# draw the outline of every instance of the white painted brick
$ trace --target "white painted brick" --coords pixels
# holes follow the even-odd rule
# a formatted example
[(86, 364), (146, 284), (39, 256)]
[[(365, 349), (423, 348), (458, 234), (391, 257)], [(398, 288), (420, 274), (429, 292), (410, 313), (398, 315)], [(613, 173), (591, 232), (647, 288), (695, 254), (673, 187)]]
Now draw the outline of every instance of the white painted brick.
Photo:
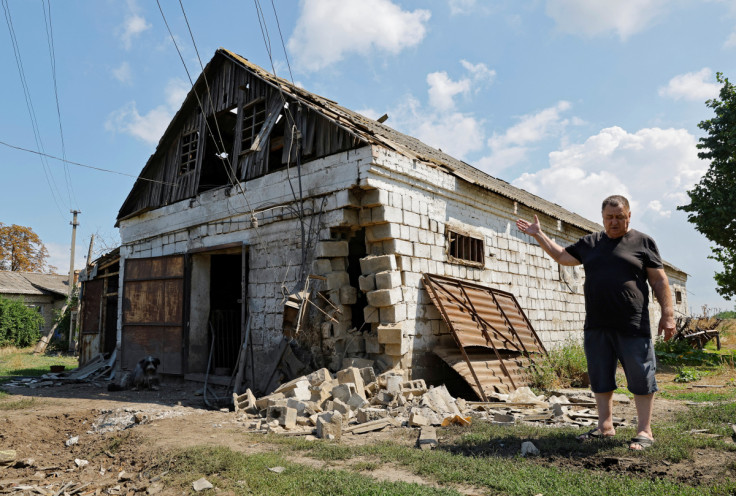
[(430, 249), (430, 245), (418, 243), (414, 243), (414, 256), (420, 258), (429, 258), (431, 253)]
[(379, 325), (377, 330), (378, 334), (378, 342), (382, 344), (400, 344), (403, 340), (403, 333), (402, 326), (398, 325)]
[(407, 317), (407, 309), (406, 304), (402, 303), (398, 303), (388, 307), (380, 308), (380, 321), (383, 323), (395, 323), (404, 321)]
[(347, 267), (346, 258), (342, 257), (337, 257), (333, 258), (330, 258), (331, 270), (334, 271), (345, 271)]
[[(400, 228), (398, 224), (380, 224), (367, 227), (366, 230), (366, 241), (372, 242), (401, 237)], [(345, 256), (347, 256), (346, 252)]]
[(395, 288), (393, 289), (377, 290), (367, 293), (367, 298), (369, 305), (377, 307), (385, 307), (393, 305), (401, 301), (403, 296), (400, 288)]
[(327, 275), (327, 286), (329, 290), (339, 289), (344, 286), (349, 285), (349, 276), (347, 272), (332, 272)]
[(389, 204), (389, 194), (387, 191), (379, 189), (374, 189), (372, 190), (364, 190), (363, 196), (361, 200), (361, 205), (365, 207), (371, 207), (383, 204)]
[(331, 263), (329, 259), (315, 259), (312, 265), (312, 269), (313, 273), (319, 275), (326, 274), (332, 271)]
[(403, 223), (409, 226), (414, 227), (420, 227), (420, 216), (416, 213), (404, 210), (403, 215)]
[(379, 206), (371, 208), (371, 212), (372, 222), (375, 223), (389, 222), (390, 223), (401, 223), (403, 218), (401, 209), (389, 206)]
[(397, 271), (383, 271), (375, 274), (375, 284), (377, 289), (390, 289), (395, 288), (401, 286), (401, 273)]
[(409, 287), (418, 287), (422, 280), (422, 274), (405, 271), (401, 273), (402, 277), (402, 285)]
[(402, 356), (406, 354), (409, 349), (409, 345), (407, 340), (402, 340), (402, 342), (398, 344), (388, 344), (384, 345), (384, 351), (386, 355), (395, 356)]
[(413, 255), (413, 247), (411, 242), (400, 239), (393, 239), (391, 240), (383, 241), (383, 245), (385, 253), (393, 253), (399, 255)]

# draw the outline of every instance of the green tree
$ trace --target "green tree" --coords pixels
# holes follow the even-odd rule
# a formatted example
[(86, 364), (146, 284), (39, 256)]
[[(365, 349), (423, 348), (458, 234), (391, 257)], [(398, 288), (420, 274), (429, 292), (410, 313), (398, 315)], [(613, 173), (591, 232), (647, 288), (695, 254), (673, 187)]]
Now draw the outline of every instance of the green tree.
[(29, 227), (14, 225), (7, 226), (0, 222), (0, 270), (38, 272), (50, 272), (56, 269), (47, 264), (48, 252), (38, 235)]
[(691, 203), (677, 207), (688, 213), (688, 221), (694, 224), (696, 229), (717, 246), (711, 247), (712, 253), (710, 257), (723, 265), (723, 272), (716, 272), (714, 277), (717, 284), (717, 291), (727, 300), (736, 295), (736, 88), (719, 71), (717, 81), (722, 84), (718, 98), (707, 100), (706, 105), (714, 110), (715, 117), (699, 122), (698, 127), (707, 133), (697, 144), (699, 159), (710, 160), (709, 169), (697, 184), (688, 193)]
[(12, 300), (0, 297), (0, 347), (7, 346), (26, 347), (36, 343), (40, 337), (40, 329), (44, 321), (40, 313), (33, 308), (26, 307), (22, 301)]

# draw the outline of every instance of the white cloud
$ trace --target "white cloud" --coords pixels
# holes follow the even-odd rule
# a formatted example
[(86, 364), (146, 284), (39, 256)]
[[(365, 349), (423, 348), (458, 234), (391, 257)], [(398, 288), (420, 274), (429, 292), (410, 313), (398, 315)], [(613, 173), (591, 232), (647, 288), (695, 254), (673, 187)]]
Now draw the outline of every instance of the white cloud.
[(350, 52), (366, 55), (375, 50), (396, 54), (404, 49), (419, 44), (426, 35), (426, 24), (432, 14), (426, 10), (404, 11), (390, 0), (375, 0), (368, 2), (361, 0), (302, 0), (300, 3), (301, 11), (291, 38), (288, 42), (288, 48), (294, 56), (297, 65), (308, 71), (315, 71), (339, 61)]
[(476, 0), (449, 0), (448, 2), (450, 9), (451, 15), (466, 14), (472, 11), (476, 4)]
[(556, 23), (558, 29), (565, 33), (591, 37), (613, 33), (623, 40), (643, 30), (653, 23), (663, 12), (667, 4), (666, 0), (627, 0), (605, 1), (577, 0), (547, 0), (546, 12)]
[[(48, 265), (55, 267), (57, 274), (69, 274), (71, 249), (71, 245), (67, 244), (55, 243), (44, 243), (48, 251), (49, 255), (47, 261)], [(85, 267), (86, 259), (87, 249), (77, 244), (75, 250), (75, 259), (74, 266), (75, 270), (79, 270)]]
[(456, 112), (450, 114), (436, 115), (423, 121), (419, 126), (415, 128), (412, 134), (422, 141), (447, 153), (455, 158), (462, 159), (470, 152), (480, 150), (483, 146), (484, 134), (481, 123), (472, 116)]
[(157, 144), (176, 111), (183, 101), (189, 89), (188, 83), (180, 79), (172, 79), (167, 84), (165, 89), (166, 105), (160, 105), (143, 114), (139, 112), (135, 101), (131, 101), (120, 108), (110, 113), (105, 123), (105, 127), (108, 131), (128, 134), (149, 144)]
[(544, 109), (536, 113), (522, 116), (519, 122), (501, 134), (494, 134), (488, 141), (491, 153), (476, 162), (477, 167), (493, 175), (497, 175), (501, 171), (522, 162), (530, 150), (530, 145), (552, 137), (561, 135), (566, 127), (570, 124), (570, 120), (562, 117), (562, 113), (570, 109), (572, 105), (566, 101), (560, 101), (555, 106)]
[(713, 80), (713, 74), (710, 68), (704, 68), (697, 72), (692, 72), (675, 76), (670, 80), (666, 86), (659, 89), (659, 96), (671, 98), (677, 100), (682, 99), (696, 101), (704, 101), (708, 99), (717, 97), (720, 89), (720, 84), (706, 81)]
[(123, 43), (124, 48), (128, 50), (132, 47), (132, 43), (135, 37), (136, 38), (142, 33), (152, 27), (152, 25), (148, 23), (144, 17), (137, 14), (130, 14), (125, 19), (120, 29), (120, 38)]
[(454, 98), (457, 94), (463, 93), (467, 94), (470, 89), (470, 80), (466, 79), (462, 79), (458, 81), (451, 80), (446, 72), (435, 72), (427, 75), (426, 81), (429, 86), (428, 92), (430, 105), (439, 110), (444, 111), (451, 110), (455, 107)]
[(526, 173), (515, 180), (513, 184), (561, 205), (590, 219), (599, 221), (600, 201), (607, 196), (613, 194), (627, 194), (632, 204), (632, 211), (641, 218), (652, 222), (662, 217), (668, 217), (685, 196), (685, 191), (698, 181), (708, 165), (697, 157), (696, 138), (684, 129), (645, 128), (631, 134), (618, 126), (604, 129), (581, 144), (574, 144), (549, 154), (549, 167), (533, 173)]
[(724, 48), (731, 48), (736, 47), (736, 30), (734, 30), (729, 36), (724, 43)]
[(496, 74), (495, 70), (491, 70), (483, 63), (474, 64), (464, 59), (460, 61), (462, 66), (471, 74), (473, 80), (476, 84), (491, 83), (495, 78)]
[(127, 61), (123, 61), (119, 67), (113, 69), (112, 72), (113, 77), (121, 83), (126, 84), (130, 84), (132, 80), (132, 73), (130, 65)]

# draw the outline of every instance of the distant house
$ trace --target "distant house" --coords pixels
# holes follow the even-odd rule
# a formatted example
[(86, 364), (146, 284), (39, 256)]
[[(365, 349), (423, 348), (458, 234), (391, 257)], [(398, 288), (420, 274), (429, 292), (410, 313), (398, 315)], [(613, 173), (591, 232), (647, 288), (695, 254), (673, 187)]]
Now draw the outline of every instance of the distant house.
[(21, 301), (27, 306), (36, 309), (44, 318), (43, 332), (50, 330), (57, 316), (56, 314), (65, 304), (69, 291), (69, 275), (48, 274), (28, 272), (6, 271), (0, 271), (0, 296)]
[[(549, 235), (565, 245), (602, 226), (475, 168), (417, 140), (279, 78), (230, 51), (218, 49), (174, 117), (120, 209), (117, 220), (122, 242), (119, 261), (120, 306), (117, 340), (122, 369), (132, 369), (143, 354), (160, 356), (162, 373), (186, 376), (220, 371), (226, 384), (247, 335), (247, 379), (255, 390), (268, 391), (274, 368), (283, 352), (284, 335), (298, 344), (301, 364), (339, 369), (346, 358), (372, 359), (379, 369), (400, 368), (429, 381), (445, 380), (451, 365), (479, 392), (514, 388), (509, 378), (518, 373), (523, 362), (514, 358), (555, 345), (583, 328), (584, 314), (583, 269), (558, 266), (532, 239), (515, 229), (516, 218), (538, 216)], [(679, 311), (686, 312), (686, 273), (666, 265)], [(312, 301), (298, 309), (303, 294)]]

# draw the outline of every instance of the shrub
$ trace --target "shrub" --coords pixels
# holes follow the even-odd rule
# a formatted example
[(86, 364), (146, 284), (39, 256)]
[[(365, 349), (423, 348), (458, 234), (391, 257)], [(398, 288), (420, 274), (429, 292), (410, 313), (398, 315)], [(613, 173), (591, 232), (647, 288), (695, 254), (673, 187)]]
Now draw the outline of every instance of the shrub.
[(702, 375), (697, 371), (689, 368), (681, 367), (678, 372), (674, 379), (674, 382), (682, 383), (686, 383), (696, 381), (700, 379)]
[(588, 382), (587, 375), (587, 362), (582, 344), (579, 340), (567, 339), (562, 345), (550, 350), (547, 356), (536, 359), (534, 364), (527, 369), (530, 386), (541, 389), (550, 389), (556, 386), (571, 387), (579, 387), (586, 386)]
[(657, 340), (654, 345), (657, 362), (665, 364), (677, 365), (704, 366), (702, 365), (716, 366), (722, 363), (723, 359), (720, 355), (699, 349), (693, 349), (689, 343), (685, 340), (678, 340), (672, 339), (668, 341)]
[(0, 297), (0, 347), (5, 346), (15, 346), (21, 348), (30, 346), (36, 343), (39, 339), (41, 334), (40, 329), (43, 324), (43, 318), (35, 309), (25, 306), (22, 301), (12, 300)]

